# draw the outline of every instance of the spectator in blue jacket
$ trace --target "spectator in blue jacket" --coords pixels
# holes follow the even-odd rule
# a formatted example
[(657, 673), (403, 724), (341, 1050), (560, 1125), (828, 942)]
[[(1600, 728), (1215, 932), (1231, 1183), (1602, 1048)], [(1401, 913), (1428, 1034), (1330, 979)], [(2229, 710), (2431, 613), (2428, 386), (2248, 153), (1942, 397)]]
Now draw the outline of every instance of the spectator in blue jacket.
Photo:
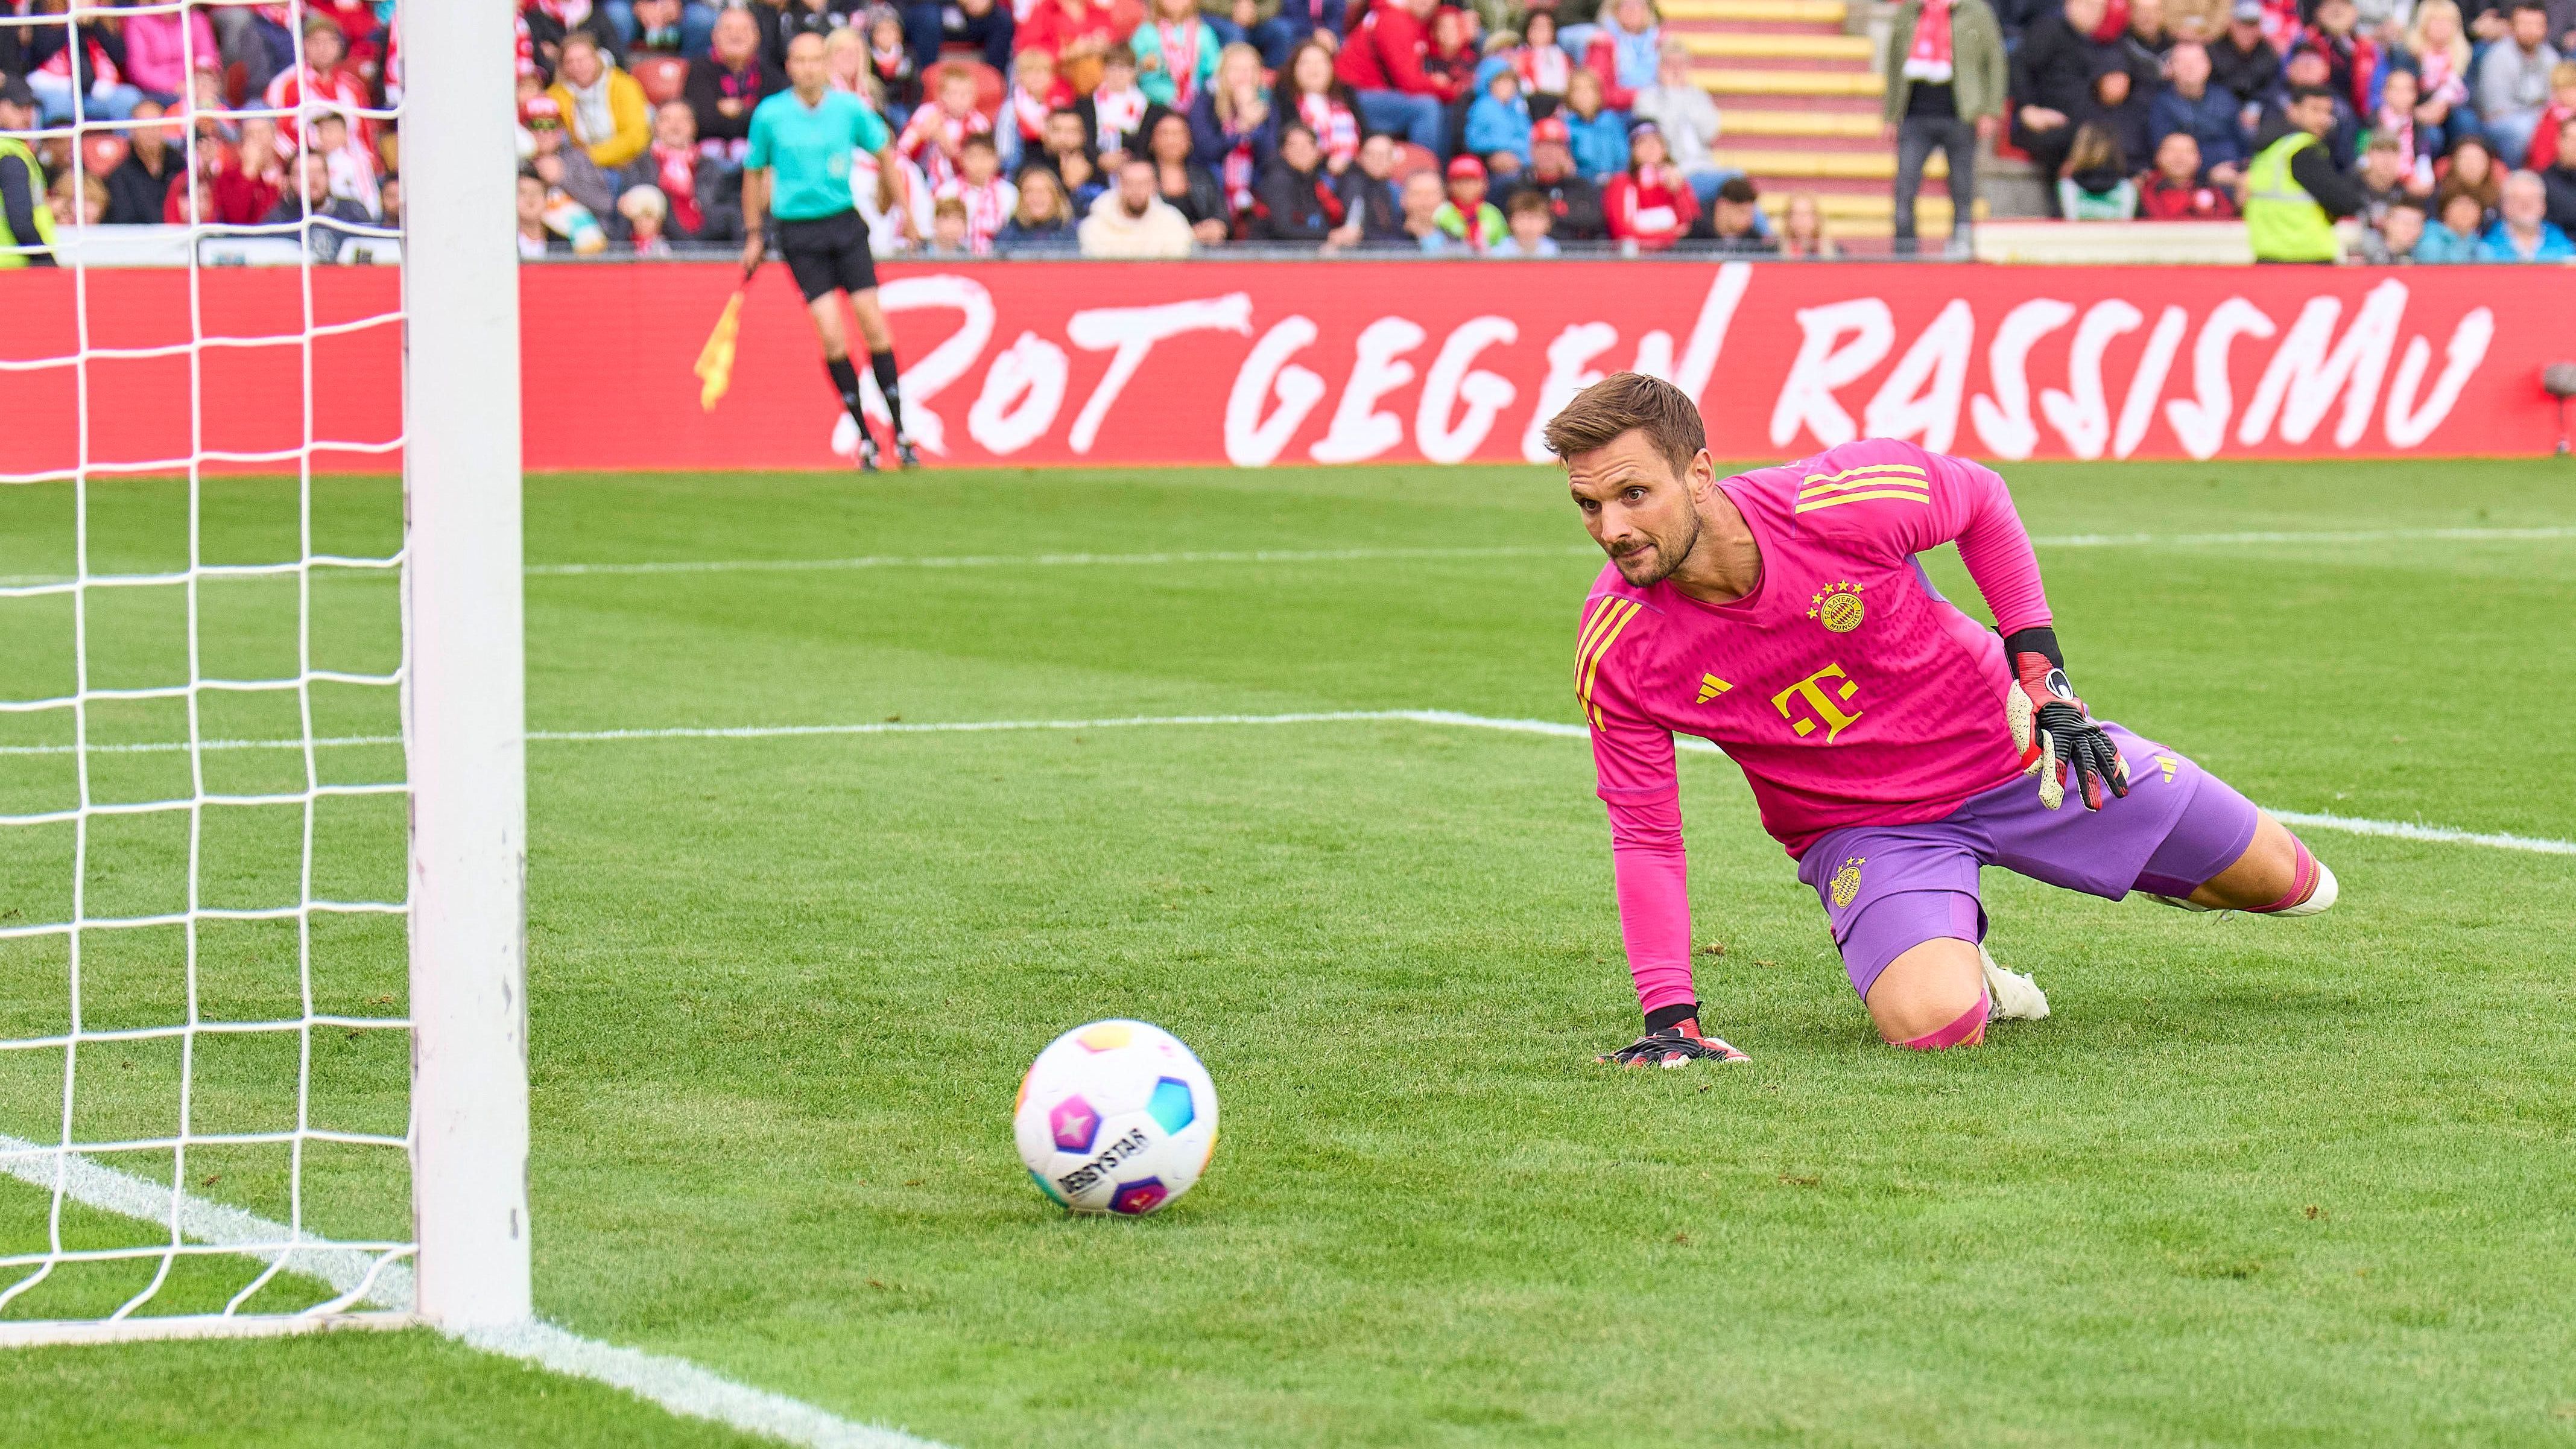
[(1579, 173), (1596, 180), (1624, 172), (1629, 157), (1628, 119), (1624, 113), (1605, 108), (1603, 84), (1598, 74), (1586, 68), (1576, 68), (1569, 77), (1565, 103), (1553, 117), (1566, 123), (1568, 142)]
[(2546, 218), (2545, 185), (2536, 173), (2521, 169), (2505, 178), (2499, 218), (2481, 241), (2477, 260), (2502, 263), (2554, 262), (2576, 261), (2576, 242)]
[(1483, 59), (1475, 75), (1479, 93), (1467, 111), (1464, 137), (1467, 150), (1495, 166), (1497, 156), (1508, 155), (1512, 164), (1500, 168), (1514, 175), (1529, 164), (1533, 120), (1527, 99), (1521, 94), (1520, 78), (1510, 57), (1497, 54)]
[(2196, 40), (2176, 43), (2168, 58), (2169, 84), (2156, 95), (2150, 106), (2149, 127), (2153, 142), (2160, 148), (2165, 137), (2178, 132), (2190, 134), (2198, 145), (2206, 181), (2227, 188), (2235, 185), (2245, 160), (2243, 135), (2239, 128), (2240, 99), (2211, 80), (2211, 62), (2206, 48)]
[(2476, 197), (2464, 192), (2455, 192), (2441, 202), (2440, 219), (2427, 225), (2413, 252), (2417, 263), (2451, 263), (2476, 261), (2479, 256), (2483, 209)]

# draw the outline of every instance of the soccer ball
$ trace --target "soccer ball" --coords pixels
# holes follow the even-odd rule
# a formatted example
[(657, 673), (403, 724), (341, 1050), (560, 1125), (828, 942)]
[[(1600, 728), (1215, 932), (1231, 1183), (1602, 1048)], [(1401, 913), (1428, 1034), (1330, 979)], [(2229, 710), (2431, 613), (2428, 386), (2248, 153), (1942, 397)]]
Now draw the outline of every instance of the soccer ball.
[(1015, 1110), (1015, 1135), (1020, 1154), (1038, 1188), (1051, 1200), (1075, 1212), (1139, 1216), (1156, 1211), (1184, 1194), (1200, 1178), (1216, 1143), (1218, 1104), (1212, 1081), (1194, 1054), (1174, 1036), (1147, 1023), (1120, 1019), (1090, 1023), (1061, 1035), (1038, 1056), (1022, 1082)]

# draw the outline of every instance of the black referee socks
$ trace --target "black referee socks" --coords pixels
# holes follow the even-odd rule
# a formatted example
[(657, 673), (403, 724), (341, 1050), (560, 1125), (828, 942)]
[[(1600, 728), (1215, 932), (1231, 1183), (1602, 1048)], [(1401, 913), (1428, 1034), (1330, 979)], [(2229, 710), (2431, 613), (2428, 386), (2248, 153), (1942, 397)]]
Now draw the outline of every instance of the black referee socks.
[(845, 355), (839, 358), (826, 358), (826, 365), (836, 390), (848, 414), (864, 433), (866, 426), (859, 380), (854, 365)]
[(872, 352), (871, 361), (873, 374), (887, 406), (895, 435), (899, 438), (905, 437), (899, 391), (899, 375), (895, 355), (891, 350)]

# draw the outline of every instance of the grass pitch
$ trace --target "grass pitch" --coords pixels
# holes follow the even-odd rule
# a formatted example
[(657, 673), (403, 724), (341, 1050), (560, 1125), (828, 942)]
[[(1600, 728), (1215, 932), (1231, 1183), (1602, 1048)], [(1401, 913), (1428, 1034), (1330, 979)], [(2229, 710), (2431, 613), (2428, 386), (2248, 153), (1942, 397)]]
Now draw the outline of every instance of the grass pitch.
[[(533, 743), (531, 953), (538, 1303), (558, 1323), (952, 1444), (2576, 1443), (2576, 1033), (2568, 1019), (2576, 860), (2311, 831), (2346, 895), (2318, 921), (2214, 920), (1986, 877), (1998, 956), (2046, 985), (2057, 1015), (1939, 1058), (1878, 1046), (1805, 892), (1722, 758), (1683, 757), (1707, 1020), (1755, 1058), (1730, 1070), (1612, 1075), (1589, 1060), (1635, 1031), (1587, 754), (1580, 742), (1400, 722)], [(1205, 559), (534, 574), (528, 582), (531, 727), (553, 731), (1426, 709), (1567, 722), (1575, 611), (1597, 566), (1551, 472), (1487, 469), (533, 479), (532, 564), (1217, 554)], [(2576, 473), (2552, 463), (2011, 467), (2033, 533), (2155, 538), (2040, 550), (2073, 674), (2095, 709), (2197, 757), (2267, 806), (2574, 838), (2576, 539), (2420, 536), (2421, 530), (2576, 527)], [(26, 1353), (0, 1360), (0, 1440), (54, 1443), (745, 1443), (622, 1397), (410, 1335)], [(1156, 1020), (1198, 1047), (1224, 1096), (1224, 1139), (1201, 1187), (1152, 1220), (1067, 1220), (1036, 1196), (1011, 1152), (1008, 1106), (1026, 1060), (1064, 1026), (1115, 1013)], [(175, 493), (140, 482), (95, 490), (93, 570), (166, 566)], [(210, 484), (208, 557), (291, 557), (292, 489)], [(67, 683), (67, 609), (0, 601), (0, 696)], [(94, 664), (140, 681), (179, 667), (165, 599), (130, 598), (89, 620)], [(343, 668), (389, 658), (389, 586), (316, 583), (316, 650)], [(21, 489), (0, 500), (0, 575), (67, 572), (66, 496)], [(400, 1113), (398, 1033), (320, 1041), (339, 1111)], [(81, 1079), (103, 1120), (148, 1123), (171, 1069), (145, 1051), (89, 1048)], [(240, 587), (214, 637), (249, 670), (292, 659), (292, 592)], [(342, 1237), (399, 1225), (399, 1184), (351, 1166), (318, 1173), (308, 1210)], [(317, 546), (351, 554), (392, 546), (390, 490), (333, 482), (317, 496)], [(0, 951), (0, 1011), (12, 1036), (61, 1013), (61, 961), (22, 943)], [(398, 935), (337, 944), (317, 987), (365, 1004), (400, 990)], [(0, 914), (54, 910), (68, 857), (0, 840)], [(0, 1078), (0, 1132), (57, 1133), (60, 1058)], [(399, 820), (353, 815), (332, 855), (359, 890), (399, 863)], [(169, 980), (147, 951), (100, 978), (88, 1011), (163, 1011)], [(280, 990), (275, 946), (243, 938), (208, 950), (248, 1011)], [(0, 756), (0, 812), (42, 808), (69, 780), (61, 756)], [(274, 1111), (275, 1064), (244, 1063), (202, 1085), (208, 1111)], [(231, 890), (273, 888), (283, 843), (251, 832), (208, 870)], [(204, 1193), (277, 1213), (283, 1165), (242, 1157)], [(99, 890), (167, 889), (168, 843), (134, 839)], [(0, 1180), (0, 1253), (43, 1242), (41, 1196)], [(324, 692), (316, 728), (362, 735), (391, 725), (380, 697)], [(98, 1311), (119, 1285), (63, 1282), (11, 1310)], [(151, 794), (166, 755), (101, 760), (97, 788)], [(133, 1237), (133, 1225), (76, 1215), (75, 1235)], [(330, 768), (380, 772), (385, 752), (347, 749)], [(172, 738), (146, 711), (96, 728)], [(230, 1291), (211, 1264), (172, 1293)], [(0, 715), (14, 745), (57, 726)], [(1972, 597), (1947, 551), (1935, 578)]]

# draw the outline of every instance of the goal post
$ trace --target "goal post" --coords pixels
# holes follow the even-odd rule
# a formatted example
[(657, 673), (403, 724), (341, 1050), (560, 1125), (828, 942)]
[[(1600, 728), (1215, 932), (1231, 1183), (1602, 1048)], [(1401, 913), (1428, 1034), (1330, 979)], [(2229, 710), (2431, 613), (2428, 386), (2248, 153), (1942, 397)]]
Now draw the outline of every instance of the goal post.
[(406, 356), (406, 726), (412, 787), (410, 989), (413, 1025), (413, 1182), (418, 1314), (446, 1328), (490, 1327), (531, 1317), (526, 1051), (524, 694), (513, 3), (509, 0), (414, 0), (403, 7)]
[[(0, 683), (0, 1229), (0, 1347), (432, 1325), (456, 1333), (532, 1320), (525, 945), (526, 801), (514, 0), (401, 0), (391, 30), (402, 90), (378, 110), (352, 96), (247, 97), (226, 115), (292, 129), (323, 108), (400, 129), (400, 291), (342, 264), (383, 262), (389, 228), (330, 219), (352, 246), (316, 249), (324, 208), (237, 226), (195, 212), (157, 237), (186, 286), (98, 272), (135, 253), (75, 218), (48, 245), (64, 276), (0, 269), (0, 417), (50, 394), (60, 426), (0, 432), (1, 555)], [(80, 99), (19, 137), (65, 156), (77, 193), (89, 159), (157, 120), (98, 116)], [(122, 15), (242, 14), (251, 0), (136, 0)], [(87, 18), (87, 4), (22, 16), (0, 3), (8, 34)], [(119, 407), (184, 419), (185, 433), (107, 426)], [(170, 144), (196, 173), (201, 129), (173, 113)], [(384, 462), (401, 450), (400, 547)], [(304, 0), (283, 5), (301, 78)], [(350, 349), (372, 360), (316, 384)]]

